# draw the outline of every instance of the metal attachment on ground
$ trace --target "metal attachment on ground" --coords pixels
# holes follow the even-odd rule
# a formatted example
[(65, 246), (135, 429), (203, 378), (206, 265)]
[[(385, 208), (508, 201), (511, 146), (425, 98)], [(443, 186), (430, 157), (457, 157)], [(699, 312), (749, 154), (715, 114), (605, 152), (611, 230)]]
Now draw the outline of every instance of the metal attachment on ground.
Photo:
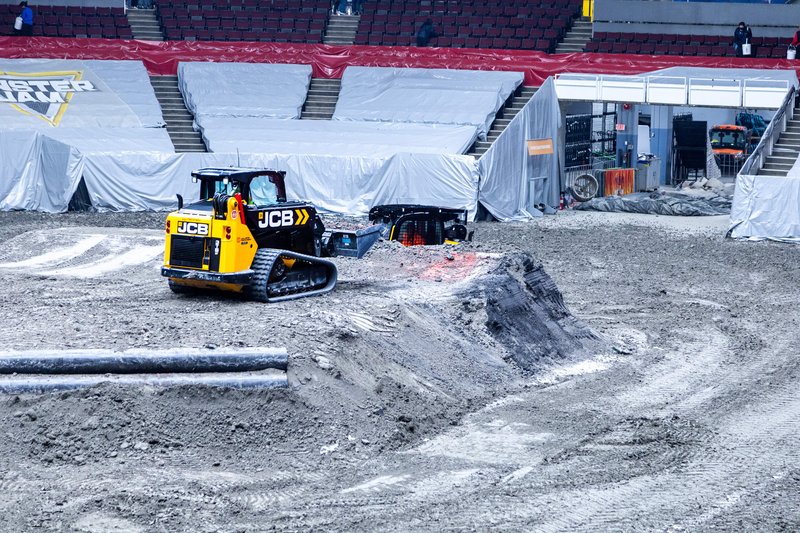
[(576, 177), (570, 187), (572, 195), (579, 201), (584, 202), (589, 201), (597, 195), (599, 188), (598, 180), (592, 174), (583, 174)]

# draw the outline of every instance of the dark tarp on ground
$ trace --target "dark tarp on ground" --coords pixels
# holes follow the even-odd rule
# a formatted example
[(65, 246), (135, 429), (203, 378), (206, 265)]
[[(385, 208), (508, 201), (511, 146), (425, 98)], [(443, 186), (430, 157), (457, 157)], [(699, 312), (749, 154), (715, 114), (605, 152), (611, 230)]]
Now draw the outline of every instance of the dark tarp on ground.
[(651, 193), (634, 193), (623, 197), (615, 196), (596, 198), (578, 205), (574, 209), (610, 212), (627, 212), (649, 214), (687, 216), (706, 216), (730, 214), (732, 200), (723, 196), (713, 195), (702, 197), (674, 192), (657, 192)]

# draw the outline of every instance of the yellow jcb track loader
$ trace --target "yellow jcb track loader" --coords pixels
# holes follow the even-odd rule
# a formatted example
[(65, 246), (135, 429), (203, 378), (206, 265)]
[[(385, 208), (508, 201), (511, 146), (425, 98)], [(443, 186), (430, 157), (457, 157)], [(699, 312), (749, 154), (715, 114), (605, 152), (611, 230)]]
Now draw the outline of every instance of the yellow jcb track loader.
[(297, 200), (287, 201), (284, 179), (286, 172), (267, 169), (233, 168), (204, 168), (192, 172), (193, 178), (200, 183), (200, 200), (186, 205), (178, 196), (178, 210), (168, 215), (166, 222), (166, 246), (162, 275), (169, 278), (169, 287), (175, 293), (185, 293), (200, 289), (213, 289), (238, 292), (258, 301), (273, 302), (326, 293), (334, 288), (337, 278), (335, 263), (320, 257), (335, 255), (361, 257), (380, 236), (378, 227), (355, 231), (327, 231), (312, 204)]

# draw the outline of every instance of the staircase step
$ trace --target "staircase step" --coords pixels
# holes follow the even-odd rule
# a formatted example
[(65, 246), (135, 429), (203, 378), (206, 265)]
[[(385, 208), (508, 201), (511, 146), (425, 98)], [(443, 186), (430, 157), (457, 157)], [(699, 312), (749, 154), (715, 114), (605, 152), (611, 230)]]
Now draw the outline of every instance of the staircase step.
[(798, 158), (791, 157), (789, 156), (772, 154), (766, 157), (766, 161), (769, 161), (774, 159), (776, 160), (785, 161), (789, 161), (793, 162)]
[(770, 161), (766, 161), (764, 165), (765, 168), (784, 168), (788, 170), (794, 166), (794, 162), (788, 162)]
[(307, 102), (311, 101), (323, 104), (335, 104), (338, 99), (338, 94), (333, 95), (329, 94), (324, 96), (315, 95), (311, 95), (307, 96), (306, 101)]
[(783, 170), (772, 170), (763, 168), (758, 171), (758, 175), (777, 176), (785, 176), (787, 175), (787, 171)]
[(311, 88), (308, 92), (308, 98), (337, 98), (339, 93), (339, 88), (333, 89), (328, 89), (324, 90), (317, 88)]
[(304, 104), (303, 109), (314, 110), (331, 110), (331, 113), (336, 105), (329, 103), (322, 103), (310, 102), (306, 101)]

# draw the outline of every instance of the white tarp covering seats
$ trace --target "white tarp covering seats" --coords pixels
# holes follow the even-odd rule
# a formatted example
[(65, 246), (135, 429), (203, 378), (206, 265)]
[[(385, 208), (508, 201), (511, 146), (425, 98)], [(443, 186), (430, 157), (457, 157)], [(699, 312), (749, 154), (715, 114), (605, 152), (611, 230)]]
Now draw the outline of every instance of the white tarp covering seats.
[(757, 240), (766, 239), (800, 243), (800, 173), (791, 174), (787, 176), (739, 175), (737, 178), (731, 215), (731, 227), (728, 234), (733, 237)]
[[(478, 165), (481, 178), (480, 202), (495, 218), (504, 221), (525, 219), (543, 214), (535, 206), (541, 204), (557, 206), (559, 202), (559, 195), (562, 189), (559, 156), (562, 133), (560, 108), (553, 79), (549, 78), (511, 122), (495, 142), (479, 160)], [(553, 149), (551, 153), (539, 153), (529, 156), (525, 140), (551, 141)]]
[(178, 84), (187, 107), (198, 121), (207, 117), (256, 117), (280, 119), (292, 119), (299, 118), (311, 78), (312, 69), (310, 65), (234, 63), (181, 62), (178, 68)]
[(477, 128), (479, 138), (484, 139), (498, 111), (523, 80), (523, 73), (509, 72), (408, 68), (350, 67), (345, 70), (339, 97), (333, 119), (339, 121), (371, 121), (406, 122), (471, 125)]
[(0, 125), (0, 130), (16, 129), (23, 130), (38, 129), (48, 131), (55, 127), (62, 128), (152, 128), (165, 126), (160, 107), (150, 84), (148, 74), (140, 61), (61, 60), (39, 59), (0, 59), (0, 105)]
[[(161, 109), (142, 63), (137, 61), (106, 61), (1, 59), (0, 65), (0, 209), (30, 209), (48, 211), (64, 211), (83, 176), (89, 189), (102, 202), (102, 196), (119, 205), (147, 205), (147, 196), (142, 200), (134, 198), (141, 192), (133, 185), (141, 178), (128, 176), (109, 193), (99, 194), (108, 181), (116, 178), (114, 165), (102, 166), (91, 160), (96, 156), (107, 153), (117, 160), (174, 154), (174, 147), (165, 129)], [(84, 174), (87, 167), (95, 169)]]
[[(440, 127), (437, 123), (401, 125), (370, 124), (381, 131), (411, 132), (411, 128), (422, 128), (450, 138), (436, 141), (428, 134), (423, 141), (429, 145), (422, 149), (419, 139), (409, 142), (406, 152), (399, 145), (382, 153), (372, 144), (360, 146), (361, 152), (343, 153), (331, 144), (329, 154), (309, 154), (305, 147), (295, 153), (278, 153), (271, 151), (226, 150), (218, 153), (189, 153), (159, 152), (134, 133), (98, 132), (95, 139), (86, 139), (71, 147), (60, 133), (50, 137), (37, 131), (0, 132), (0, 153), (3, 163), (0, 178), (0, 209), (26, 209), (48, 211), (65, 211), (82, 175), (86, 183), (91, 204), (98, 209), (119, 210), (173, 209), (177, 193), (189, 200), (197, 197), (199, 191), (189, 175), (196, 167), (237, 165), (286, 169), (288, 196), (309, 200), (323, 210), (364, 216), (372, 206), (387, 203), (419, 203), (466, 209), (474, 216), (479, 198), (500, 219), (521, 218), (532, 215), (526, 209), (529, 203), (518, 198), (522, 190), (531, 193), (525, 197), (554, 204), (557, 200), (558, 183), (555, 157), (528, 158), (524, 141), (531, 138), (553, 138), (557, 153), (559, 118), (552, 82), (548, 83), (513, 121), (481, 163), (480, 169), (474, 157), (438, 151), (449, 150), (450, 143), (464, 147), (469, 141), (459, 132), (468, 131), (470, 140), (475, 133), (475, 125)], [(338, 122), (324, 127), (339, 128), (316, 141), (335, 140), (335, 135), (368, 131), (352, 123)], [(138, 153), (110, 149), (112, 137), (142, 143)], [(549, 173), (541, 187), (528, 191), (528, 178), (542, 176)], [(158, 129), (150, 132), (156, 137), (165, 131)], [(212, 125), (216, 118), (200, 118)], [(307, 126), (298, 126), (297, 135)], [(149, 84), (142, 91), (153, 91)]]
[(468, 150), (476, 139), (476, 129), (470, 126), (409, 124), (403, 123), (336, 122), (332, 121), (304, 120), (289, 121), (272, 119), (207, 117), (199, 121), (206, 145), (211, 152), (237, 152), (324, 155), (387, 157), (399, 152), (459, 154)]

